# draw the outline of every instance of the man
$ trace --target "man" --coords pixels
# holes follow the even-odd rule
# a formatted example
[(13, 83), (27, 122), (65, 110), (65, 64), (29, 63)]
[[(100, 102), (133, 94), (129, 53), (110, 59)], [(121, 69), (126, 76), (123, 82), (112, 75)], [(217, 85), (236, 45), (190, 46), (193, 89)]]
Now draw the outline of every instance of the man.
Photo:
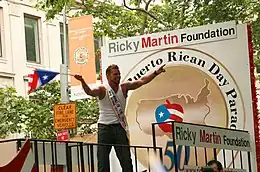
[(210, 160), (212, 161), (209, 161), (207, 165), (211, 167), (212, 168), (214, 172), (223, 172), (223, 167), (221, 163), (219, 161), (215, 160)]
[(125, 109), (127, 94), (129, 90), (134, 90), (152, 81), (155, 77), (163, 72), (165, 72), (164, 65), (150, 74), (141, 78), (138, 80), (130, 82), (125, 82), (120, 84), (120, 79), (121, 79), (119, 67), (115, 64), (111, 64), (106, 70), (106, 74), (108, 85), (103, 85), (98, 87), (94, 89), (90, 89), (82, 77), (83, 76), (76, 75), (75, 78), (80, 81), (85, 92), (89, 95), (94, 97), (98, 97), (99, 101), (99, 114), (100, 112), (98, 123), (98, 149), (97, 153), (98, 163), (98, 172), (110, 172), (110, 165), (109, 156), (112, 146), (99, 144), (113, 144), (124, 145), (126, 146), (115, 146), (116, 155), (119, 160), (123, 172), (132, 172), (133, 170), (131, 157), (130, 153), (128, 133), (128, 128), (124, 113)]

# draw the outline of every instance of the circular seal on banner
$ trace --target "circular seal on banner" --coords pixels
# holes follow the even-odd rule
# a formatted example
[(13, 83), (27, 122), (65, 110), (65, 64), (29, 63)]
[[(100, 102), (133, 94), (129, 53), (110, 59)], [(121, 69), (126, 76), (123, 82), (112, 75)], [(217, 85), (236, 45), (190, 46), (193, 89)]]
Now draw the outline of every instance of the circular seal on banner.
[(77, 64), (86, 64), (88, 60), (89, 56), (88, 49), (84, 47), (80, 47), (76, 49), (74, 53), (74, 59)]

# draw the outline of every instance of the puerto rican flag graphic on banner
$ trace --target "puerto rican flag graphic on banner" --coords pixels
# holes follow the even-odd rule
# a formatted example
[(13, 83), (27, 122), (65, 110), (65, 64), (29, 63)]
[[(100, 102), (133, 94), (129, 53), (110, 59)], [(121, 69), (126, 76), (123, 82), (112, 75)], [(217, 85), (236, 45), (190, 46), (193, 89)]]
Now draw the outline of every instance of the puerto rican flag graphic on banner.
[(46, 84), (56, 77), (56, 76), (60, 73), (51, 71), (40, 69), (36, 69), (33, 74), (28, 75), (29, 79), (29, 83), (28, 84), (29, 88), (28, 93), (29, 94), (33, 91)]
[[(184, 111), (182, 106), (179, 104), (170, 103), (170, 101), (168, 100), (166, 100), (166, 103), (161, 105), (156, 108), (155, 113), (157, 123), (160, 123), (170, 121), (174, 121), (183, 122)], [(164, 124), (159, 124), (160, 129), (167, 133), (171, 133), (172, 131), (172, 127), (171, 123), (162, 123)]]

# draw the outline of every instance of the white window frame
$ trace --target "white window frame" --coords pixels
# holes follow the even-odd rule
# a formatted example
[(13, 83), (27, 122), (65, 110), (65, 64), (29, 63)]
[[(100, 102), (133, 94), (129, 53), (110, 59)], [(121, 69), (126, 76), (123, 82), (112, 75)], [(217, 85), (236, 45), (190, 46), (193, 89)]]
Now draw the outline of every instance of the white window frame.
[(3, 79), (9, 80), (11, 82), (8, 84), (3, 84), (1, 80), (0, 87), (1, 88), (2, 87), (6, 87), (4, 86), (8, 85), (8, 87), (15, 87), (14, 78), (15, 74), (7, 72), (0, 72), (0, 80)]
[(34, 61), (28, 60), (27, 53), (27, 49), (26, 52), (26, 60), (28, 63), (41, 64), (42, 62), (41, 48), (40, 33), (41, 33), (40, 30), (40, 17), (35, 16), (28, 14), (24, 14), (24, 26), (25, 42), (25, 50), (26, 48), (26, 35), (25, 31), (26, 27), (25, 29), (26, 25), (25, 22), (26, 18), (32, 19), (37, 21), (37, 29), (35, 34), (36, 39), (34, 40), (37, 40), (35, 44), (36, 44), (36, 60)]

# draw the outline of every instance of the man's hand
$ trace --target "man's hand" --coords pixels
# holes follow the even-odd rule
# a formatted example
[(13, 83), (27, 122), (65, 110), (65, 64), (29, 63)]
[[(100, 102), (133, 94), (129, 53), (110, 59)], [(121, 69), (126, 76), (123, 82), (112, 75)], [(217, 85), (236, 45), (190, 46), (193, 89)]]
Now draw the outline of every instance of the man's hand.
[(163, 65), (158, 69), (152, 73), (137, 80), (136, 81), (128, 82), (124, 84), (126, 87), (126, 91), (130, 90), (134, 90), (152, 81), (155, 77), (163, 72), (166, 72), (164, 68), (165, 64)]
[(84, 80), (82, 76), (80, 75), (75, 75), (75, 77), (74, 75), (75, 79), (80, 80), (78, 81), (83, 81)]
[(160, 67), (160, 68), (155, 71), (155, 74), (158, 75), (162, 73), (163, 72), (165, 72), (164, 66), (167, 64), (164, 64), (164, 65)]
[(96, 97), (97, 97), (98, 95), (99, 99), (103, 99), (105, 95), (106, 92), (104, 88), (102, 87), (93, 88), (91, 89), (85, 82), (82, 76), (80, 75), (74, 75), (75, 79), (79, 80), (80, 82), (81, 80), (82, 87), (86, 94), (91, 96)]

